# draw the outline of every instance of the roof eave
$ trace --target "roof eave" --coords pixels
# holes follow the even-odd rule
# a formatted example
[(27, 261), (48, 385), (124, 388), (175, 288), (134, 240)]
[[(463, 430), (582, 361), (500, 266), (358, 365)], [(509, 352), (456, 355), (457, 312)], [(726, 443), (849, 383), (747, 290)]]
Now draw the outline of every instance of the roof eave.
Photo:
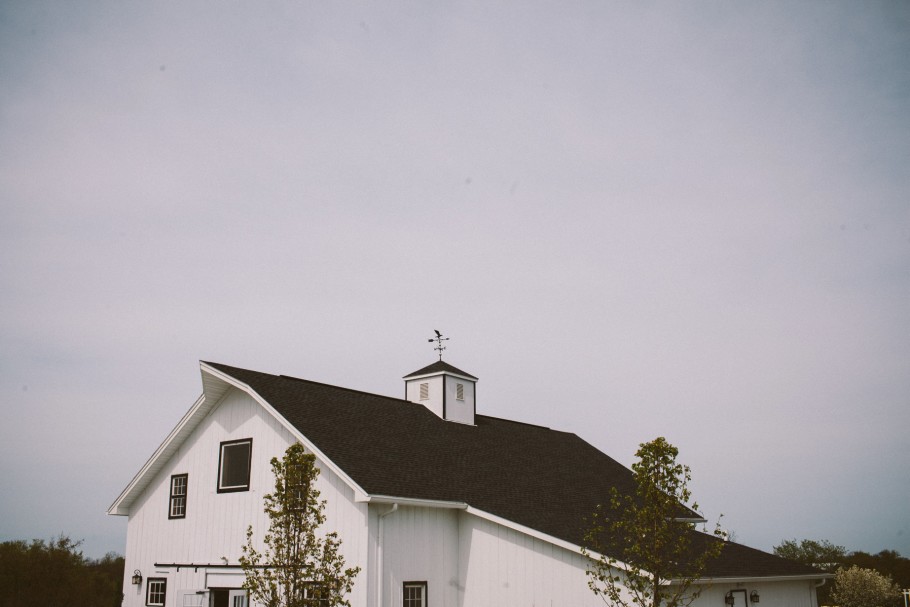
[(156, 473), (160, 470), (166, 455), (170, 455), (175, 442), (180, 443), (198, 424), (205, 416), (212, 407), (213, 403), (203, 393), (196, 401), (150, 457), (108, 509), (107, 514), (111, 515), (126, 516), (130, 514), (130, 506), (135, 498), (149, 483)]
[[(800, 581), (808, 581), (833, 578), (834, 574), (820, 572), (820, 573), (789, 575), (749, 576), (727, 576), (707, 577), (699, 578), (696, 583), (701, 584), (734, 583), (767, 582)], [(676, 579), (669, 584), (679, 583)]]
[(353, 490), (356, 501), (362, 501), (368, 494), (343, 470), (329, 458), (280, 413), (260, 395), (247, 384), (203, 362), (199, 362), (204, 378), (207, 373), (214, 378), (239, 389), (247, 393), (259, 404), (285, 427), (305, 448), (316, 456), (319, 461), (325, 465)]
[(445, 370), (438, 371), (417, 375), (410, 375), (403, 378), (407, 381), (416, 380), (431, 377), (442, 375), (448, 375), (476, 383), (479, 379), (465, 374), (460, 374)]

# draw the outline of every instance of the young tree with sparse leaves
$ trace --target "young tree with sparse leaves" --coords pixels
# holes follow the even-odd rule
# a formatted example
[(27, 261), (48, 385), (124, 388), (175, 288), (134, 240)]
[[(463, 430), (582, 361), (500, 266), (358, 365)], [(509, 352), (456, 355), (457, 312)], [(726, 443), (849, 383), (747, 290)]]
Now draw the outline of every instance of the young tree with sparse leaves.
[(265, 510), (270, 520), (269, 530), (264, 537), (265, 550), (262, 554), (253, 547), (253, 526), (248, 527), (246, 544), (240, 562), (246, 576), (244, 587), (250, 591), (252, 601), (266, 607), (349, 607), (350, 603), (344, 598), (351, 590), (360, 567), (344, 568), (345, 562), (340, 552), (341, 541), (335, 531), (319, 537), (316, 530), (324, 523), (325, 500), (319, 500), (320, 493), (314, 485), (319, 473), (313, 454), (306, 453), (302, 445), (294, 444), (287, 449), (282, 459), (272, 458), (271, 465), (275, 478), (275, 491), (264, 496)]
[[(703, 588), (694, 585), (705, 571), (709, 561), (719, 555), (724, 542), (716, 537), (696, 531), (686, 506), (692, 497), (687, 485), (691, 479), (689, 467), (675, 462), (679, 451), (662, 436), (650, 442), (641, 444), (636, 454), (638, 460), (632, 467), (636, 487), (634, 494), (623, 494), (613, 487), (610, 504), (600, 505), (592, 517), (592, 525), (586, 536), (585, 554), (589, 557), (588, 586), (611, 607), (686, 607), (699, 596)], [(718, 525), (713, 536), (719, 536), (721, 531)], [(697, 504), (692, 503), (691, 510), (697, 510)]]

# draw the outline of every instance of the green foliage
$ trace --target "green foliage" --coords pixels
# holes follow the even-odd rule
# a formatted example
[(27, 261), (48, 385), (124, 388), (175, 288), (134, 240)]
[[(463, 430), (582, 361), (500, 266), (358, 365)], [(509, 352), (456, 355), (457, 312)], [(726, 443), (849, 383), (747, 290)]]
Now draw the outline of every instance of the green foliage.
[(247, 529), (247, 539), (240, 562), (246, 576), (245, 588), (249, 589), (253, 601), (267, 607), (321, 607), (350, 606), (344, 595), (350, 592), (360, 567), (344, 569), (344, 559), (340, 552), (341, 541), (334, 532), (318, 537), (317, 530), (325, 521), (324, 510), (325, 504), (314, 484), (319, 472), (313, 455), (306, 453), (299, 443), (288, 448), (282, 459), (272, 458), (271, 464), (275, 479), (275, 492), (264, 496), (264, 509), (270, 520), (269, 530), (264, 537), (266, 549), (262, 554), (253, 547), (253, 526)]
[[(709, 561), (719, 555), (724, 543), (719, 539), (696, 531), (686, 519), (688, 512), (684, 506), (692, 497), (687, 485), (691, 479), (689, 468), (675, 461), (679, 451), (662, 436), (650, 442), (642, 444), (636, 454), (638, 460), (632, 467), (636, 488), (634, 494), (622, 494), (614, 487), (608, 509), (600, 505), (593, 515), (591, 528), (586, 535), (587, 546), (583, 552), (589, 557), (588, 586), (611, 607), (686, 607), (700, 595), (702, 589), (693, 585), (704, 573)], [(718, 525), (715, 536), (721, 533)]]
[(812, 566), (827, 572), (832, 572), (845, 562), (847, 555), (846, 547), (835, 545), (826, 540), (818, 541), (806, 539), (798, 542), (794, 539), (784, 541), (778, 546), (773, 547), (774, 554), (795, 561)]
[[(910, 588), (910, 559), (903, 557), (894, 550), (885, 550), (873, 555), (860, 551), (849, 552), (842, 546), (837, 546), (826, 540), (817, 541), (806, 539), (799, 541), (794, 539), (785, 541), (773, 548), (774, 554), (833, 573), (840, 568), (849, 568), (853, 566), (873, 570), (892, 579), (902, 588)], [(829, 583), (818, 588), (818, 602), (822, 605), (832, 604), (834, 600), (832, 596), (834, 585)], [(903, 605), (903, 601), (898, 601), (898, 605)]]
[(883, 575), (871, 569), (860, 568), (854, 565), (848, 569), (842, 568), (836, 572), (832, 594), (833, 601), (840, 607), (890, 607), (901, 603), (901, 594), (897, 585), (892, 582), (891, 578)]
[(49, 605), (66, 605), (70, 607), (120, 607), (123, 597), (122, 590), (124, 567), (124, 558), (111, 553), (99, 560), (86, 559), (79, 549), (80, 543), (62, 535), (47, 542), (33, 539), (30, 543), (20, 540), (0, 542), (0, 607), (45, 607)]

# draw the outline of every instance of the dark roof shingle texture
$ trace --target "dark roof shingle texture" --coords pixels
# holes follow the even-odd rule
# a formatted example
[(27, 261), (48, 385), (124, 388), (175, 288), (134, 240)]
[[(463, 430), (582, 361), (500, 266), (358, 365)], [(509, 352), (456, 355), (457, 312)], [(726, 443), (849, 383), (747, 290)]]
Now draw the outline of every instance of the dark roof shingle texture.
[[(464, 502), (473, 507), (577, 545), (583, 545), (586, 521), (599, 503), (609, 503), (611, 487), (625, 493), (634, 491), (633, 472), (573, 434), (477, 414), (474, 426), (446, 422), (420, 404), (285, 376), (279, 376), (212, 363), (205, 363), (250, 386), (369, 494), (419, 499)], [(814, 569), (728, 541), (721, 557), (712, 564), (707, 574), (712, 577), (803, 575), (817, 573)], [(700, 533), (704, 541), (717, 541)]]

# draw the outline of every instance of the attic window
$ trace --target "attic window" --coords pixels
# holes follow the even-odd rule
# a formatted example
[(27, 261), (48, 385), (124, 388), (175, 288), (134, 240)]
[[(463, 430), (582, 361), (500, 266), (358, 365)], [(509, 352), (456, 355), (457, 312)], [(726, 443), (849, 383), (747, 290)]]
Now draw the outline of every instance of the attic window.
[(419, 400), (428, 400), (429, 396), (429, 383), (421, 383), (420, 385)]
[(461, 383), (456, 383), (456, 399), (460, 401), (464, 401), (464, 385)]
[(169, 519), (186, 518), (186, 506), (188, 479), (188, 474), (171, 475), (171, 480), (169, 504)]
[(218, 483), (218, 493), (228, 492), (247, 491), (249, 486), (252, 438), (222, 442), (220, 448)]

